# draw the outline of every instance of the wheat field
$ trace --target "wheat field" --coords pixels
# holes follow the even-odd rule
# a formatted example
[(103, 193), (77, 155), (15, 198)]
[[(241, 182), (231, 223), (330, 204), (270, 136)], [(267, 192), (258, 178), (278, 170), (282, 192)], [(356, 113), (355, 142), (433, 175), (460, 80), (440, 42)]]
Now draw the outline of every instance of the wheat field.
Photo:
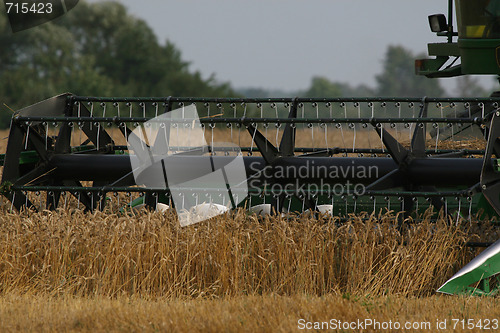
[(198, 297), (219, 298), (229, 296), (271, 294), (288, 295), (304, 294), (321, 296), (331, 293), (370, 294), (374, 295), (429, 296), (448, 277), (471, 258), (463, 247), (471, 227), (426, 222), (410, 225), (405, 231), (398, 231), (395, 217), (391, 214), (367, 217), (353, 216), (349, 222), (338, 224), (335, 219), (315, 220), (300, 217), (290, 219), (272, 218), (258, 219), (242, 211), (219, 217), (191, 228), (180, 228), (173, 213), (165, 214), (145, 212), (130, 216), (96, 213), (91, 215), (78, 212), (50, 212), (17, 214), (5, 213), (1, 216), (0, 237), (1, 261), (0, 292), (14, 292), (114, 297), (118, 295), (174, 298), (183, 297)]
[(299, 217), (291, 219), (273, 218), (259, 219), (241, 210), (188, 228), (180, 228), (174, 215), (142, 211), (133, 215), (72, 212), (65, 211), (15, 214), (3, 210), (0, 220), (0, 327), (8, 331), (188, 331), (276, 331), (287, 332), (298, 328), (298, 320), (318, 321), (336, 318), (343, 320), (374, 318), (381, 320), (437, 320), (474, 315), (479, 318), (499, 316), (498, 298), (485, 299), (441, 296), (435, 296), (435, 289), (478, 253), (464, 246), (465, 241), (499, 237), (493, 228), (466, 221), (444, 221), (410, 224), (403, 230), (398, 230), (396, 218), (392, 212), (375, 216), (352, 216), (348, 222), (342, 223), (331, 217), (315, 220)]

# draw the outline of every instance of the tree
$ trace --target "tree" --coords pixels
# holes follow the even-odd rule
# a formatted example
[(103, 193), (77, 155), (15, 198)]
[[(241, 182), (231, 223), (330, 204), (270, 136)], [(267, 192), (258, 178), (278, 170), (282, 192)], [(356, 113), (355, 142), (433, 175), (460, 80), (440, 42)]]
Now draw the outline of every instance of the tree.
[(473, 97), (488, 97), (490, 93), (483, 87), (479, 83), (478, 79), (473, 77), (469, 75), (463, 75), (465, 76), (458, 77), (456, 83), (457, 81), (456, 92), (457, 96), (462, 98)]
[(312, 78), (311, 85), (308, 90), (304, 93), (305, 97), (329, 97), (333, 98), (342, 96), (342, 87), (340, 84), (331, 82), (326, 78), (317, 76)]
[(377, 88), (377, 94), (380, 96), (403, 97), (421, 97), (425, 96), (440, 97), (445, 93), (438, 80), (416, 75), (414, 71), (414, 60), (420, 57), (412, 54), (412, 52), (400, 46), (389, 46), (386, 52), (385, 58), (383, 61), (383, 72), (376, 76)]
[[(190, 71), (188, 62), (182, 60), (181, 52), (171, 43), (160, 44), (155, 34), (146, 22), (129, 14), (124, 6), (118, 2), (107, 1), (90, 4), (81, 0), (78, 7), (58, 20), (12, 35), (6, 17), (0, 14), (0, 96), (0, 107), (5, 103), (14, 110), (64, 92), (72, 92), (78, 95), (117, 96), (207, 96), (225, 97), (236, 95), (228, 83), (219, 83), (213, 75), (206, 79), (198, 72)], [(3, 107), (0, 116), (0, 126), (4, 127), (8, 125), (12, 113)]]
[(181, 53), (173, 44), (168, 41), (164, 45), (160, 45), (156, 36), (146, 22), (129, 14), (124, 6), (116, 2), (105, 1), (93, 4), (81, 3), (77, 10), (73, 10), (57, 23), (70, 30), (77, 42), (77, 49), (81, 54), (93, 56), (95, 60), (95, 66), (106, 76), (110, 78), (117, 87), (121, 87), (119, 94), (150, 96), (154, 95), (159, 96), (171, 95), (180, 96), (225, 96), (234, 94), (227, 83), (219, 84), (212, 75), (207, 79), (203, 79), (200, 72), (189, 72), (189, 63), (182, 60)]

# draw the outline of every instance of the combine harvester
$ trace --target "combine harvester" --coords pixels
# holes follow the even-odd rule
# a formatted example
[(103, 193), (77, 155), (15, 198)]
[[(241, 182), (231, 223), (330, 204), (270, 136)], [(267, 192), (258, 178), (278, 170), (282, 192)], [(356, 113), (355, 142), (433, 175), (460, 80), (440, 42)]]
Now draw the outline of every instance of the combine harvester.
[[(273, 98), (259, 99), (237, 98), (114, 98), (86, 97), (64, 94), (17, 111), (13, 117), (5, 156), (1, 191), (10, 200), (11, 209), (84, 209), (88, 211), (146, 206), (156, 209), (175, 208), (182, 224), (187, 225), (239, 206), (260, 214), (270, 213), (287, 214), (306, 211), (343, 217), (360, 212), (401, 211), (416, 218), (430, 207), (456, 219), (478, 216), (485, 219), (498, 216), (500, 209), (500, 98)], [(452, 27), (452, 0), (447, 22), (445, 15), (429, 16), (432, 31), (448, 39), (447, 43), (429, 44), (429, 54), (436, 58), (415, 61), (417, 74), (433, 77), (448, 77), (469, 74), (500, 74), (500, 1), (457, 0), (458, 34)], [(489, 283), (500, 271), (500, 244), (498, 241), (439, 289), (447, 293), (495, 294), (499, 289), (499, 282)], [(481, 286), (470, 289), (479, 282)]]

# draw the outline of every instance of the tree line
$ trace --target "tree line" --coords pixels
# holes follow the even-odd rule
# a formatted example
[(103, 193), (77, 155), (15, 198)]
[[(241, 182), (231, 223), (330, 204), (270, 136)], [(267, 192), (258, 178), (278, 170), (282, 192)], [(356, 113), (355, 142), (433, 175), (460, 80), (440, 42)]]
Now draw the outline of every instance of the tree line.
[[(400, 46), (388, 46), (383, 65), (382, 72), (376, 76), (377, 87), (373, 88), (365, 85), (353, 87), (346, 83), (333, 82), (324, 77), (314, 77), (306, 90), (294, 92), (271, 91), (260, 89), (235, 89), (227, 82), (219, 82), (213, 75), (205, 79), (200, 72), (191, 70), (189, 63), (182, 59), (181, 51), (170, 42), (160, 43), (157, 37), (145, 21), (130, 14), (122, 4), (110, 1), (91, 3), (80, 1), (78, 7), (59, 19), (35, 28), (12, 34), (6, 16), (0, 14), (0, 127), (8, 127), (12, 111), (64, 92), (71, 92), (78, 95), (105, 96), (158, 96), (271, 97), (296, 96), (313, 97), (406, 96), (441, 96), (445, 93), (439, 81), (416, 76), (413, 69), (413, 63), (417, 56)], [(468, 79), (462, 85), (466, 92), (475, 87), (474, 94), (482, 94), (475, 82)]]
[(237, 95), (228, 83), (219, 83), (214, 76), (205, 79), (200, 72), (190, 70), (189, 63), (182, 59), (180, 50), (168, 41), (163, 44), (158, 41), (157, 37), (145, 21), (131, 15), (122, 4), (109, 1), (90, 4), (81, 0), (78, 7), (55, 21), (12, 35), (6, 16), (0, 14), (0, 126), (4, 127), (8, 126), (12, 113), (9, 109), (14, 110), (64, 92), (71, 92), (78, 95), (107, 96), (228, 96)]
[[(376, 86), (372, 87), (365, 84), (354, 86), (347, 83), (332, 81), (324, 76), (316, 76), (312, 78), (308, 88), (304, 90), (289, 92), (251, 88), (238, 90), (248, 97), (270, 97), (278, 95), (290, 96), (319, 97), (421, 97), (425, 96), (440, 97), (445, 97), (446, 93), (439, 80), (416, 75), (414, 68), (414, 59), (425, 58), (425, 54), (415, 54), (401, 46), (391, 45), (387, 49), (383, 60), (381, 73), (375, 76)], [(480, 85), (477, 78), (469, 76), (463, 76), (456, 79), (456, 88), (452, 95), (460, 97), (486, 97), (491, 93)]]

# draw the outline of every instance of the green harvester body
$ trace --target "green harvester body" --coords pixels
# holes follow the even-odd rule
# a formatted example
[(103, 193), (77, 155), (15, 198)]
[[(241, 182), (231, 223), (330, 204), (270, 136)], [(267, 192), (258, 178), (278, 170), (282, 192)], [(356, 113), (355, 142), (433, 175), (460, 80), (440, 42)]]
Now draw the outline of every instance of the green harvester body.
[[(448, 20), (441, 14), (429, 16), (429, 21), (432, 31), (449, 39), (444, 43), (428, 43), (428, 54), (434, 58), (416, 60), (415, 65), (416, 74), (432, 78), (447, 77), (453, 77), (463, 75), (500, 75), (500, 1), (494, 0), (449, 0), (448, 7)], [(483, 296), (496, 295), (500, 292), (500, 241), (497, 241), (464, 267), (437, 290), (447, 294), (456, 294), (479, 295)], [(456, 14), (458, 29), (456, 33), (453, 28), (453, 3), (456, 7)], [(492, 212), (483, 199), (481, 205), (485, 211)], [(498, 173), (498, 162), (494, 171)], [(456, 64), (459, 58), (461, 63)], [(454, 37), (458, 37), (455, 42)]]

